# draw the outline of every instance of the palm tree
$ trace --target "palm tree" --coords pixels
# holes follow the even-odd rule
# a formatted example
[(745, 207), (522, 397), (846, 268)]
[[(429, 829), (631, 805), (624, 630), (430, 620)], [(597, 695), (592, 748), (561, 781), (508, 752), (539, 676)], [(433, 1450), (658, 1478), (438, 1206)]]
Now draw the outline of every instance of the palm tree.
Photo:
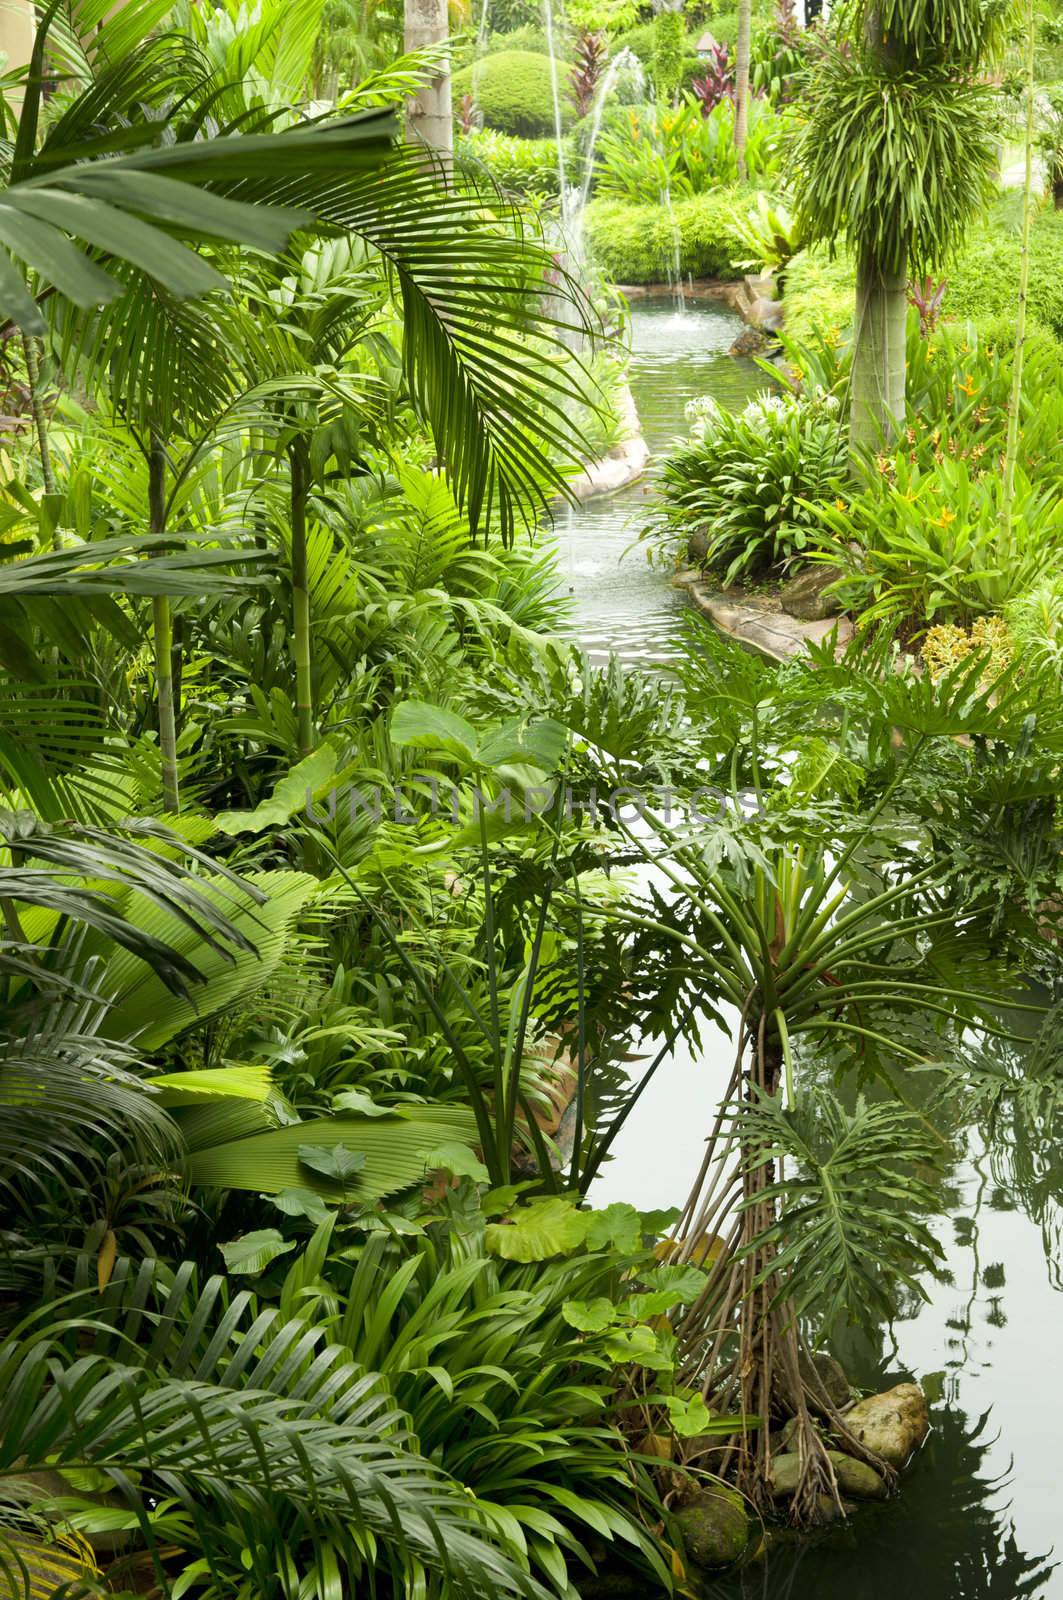
[(736, 43), (736, 68), (734, 142), (740, 179), (745, 180), (747, 176), (746, 158), (745, 154), (748, 123), (751, 44), (752, 0), (739, 0), (738, 11), (738, 27)]
[(1012, 0), (860, 0), (845, 13), (844, 33), (834, 44), (825, 46), (809, 85), (809, 114), (797, 148), (796, 179), (799, 221), (808, 238), (845, 239), (856, 258), (857, 280), (851, 436), (854, 455), (887, 442), (903, 418), (905, 402), (906, 281), (936, 268), (993, 190), (996, 170), (993, 93), (985, 79), (1012, 9)]
[[(449, 64), (444, 63), (438, 75), (423, 85), (409, 103), (407, 124), (411, 138), (422, 140), (445, 159), (453, 152), (453, 125), (451, 83)], [(409, 54), (446, 42), (449, 37), (448, 0), (405, 0), (405, 49)]]

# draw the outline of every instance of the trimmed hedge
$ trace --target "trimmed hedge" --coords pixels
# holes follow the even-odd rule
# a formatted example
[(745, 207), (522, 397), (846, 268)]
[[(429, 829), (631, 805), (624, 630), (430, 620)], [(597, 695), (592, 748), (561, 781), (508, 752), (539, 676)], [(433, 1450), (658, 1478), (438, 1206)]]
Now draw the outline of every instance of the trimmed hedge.
[[(505, 133), (527, 138), (544, 138), (554, 131), (554, 108), (550, 58), (530, 51), (503, 51), (485, 57), (475, 67), (467, 66), (453, 76), (452, 84), (453, 104), (458, 105), (465, 93), (473, 94), (486, 126)], [(567, 129), (575, 119), (575, 110), (567, 94), (568, 68), (558, 60), (557, 67), (563, 127)]]
[[(584, 236), (593, 259), (615, 283), (638, 285), (665, 281), (675, 267), (675, 235), (668, 213), (659, 205), (632, 205), (620, 200), (598, 199), (591, 202), (584, 215)], [(680, 242), (680, 266), (683, 277), (737, 279), (744, 274), (733, 257), (745, 258), (747, 252), (730, 236), (729, 221), (736, 204), (748, 199), (748, 192), (735, 188), (722, 188), (707, 194), (677, 202), (674, 209)]]

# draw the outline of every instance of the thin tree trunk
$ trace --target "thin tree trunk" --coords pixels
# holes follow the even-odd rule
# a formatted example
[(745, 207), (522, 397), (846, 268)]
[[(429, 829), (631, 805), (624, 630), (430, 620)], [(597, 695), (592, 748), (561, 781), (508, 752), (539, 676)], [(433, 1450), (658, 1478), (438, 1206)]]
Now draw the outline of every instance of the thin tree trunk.
[(1030, 266), (1030, 241), (1033, 210), (1033, 155), (1036, 109), (1035, 61), (1036, 51), (1036, 16), (1033, 0), (1028, 1), (1026, 22), (1027, 28), (1025, 75), (1025, 178), (1019, 290), (1012, 380), (1001, 506), (1001, 528), (1005, 538), (1009, 535), (1015, 487), (1015, 477), (1018, 455)]
[[(157, 701), (164, 810), (176, 815), (180, 808), (173, 664), (173, 624), (169, 598), (157, 595), (152, 601), (153, 633), (156, 670)], [(165, 490), (166, 456), (162, 443), (153, 433), (149, 451), (149, 526), (152, 533), (166, 532)]]
[(312, 751), (314, 742), (310, 607), (308, 585), (306, 523), (308, 492), (308, 479), (305, 441), (298, 437), (290, 447), (290, 502), (293, 650), (296, 672), (296, 701), (297, 733), (300, 756), (305, 756)]
[(858, 263), (856, 301), (856, 326), (853, 358), (850, 444), (853, 461), (869, 450), (878, 450), (892, 441), (904, 420), (906, 389), (906, 327), (907, 323), (906, 264), (890, 272), (875, 257), (865, 256)]
[[(411, 141), (422, 141), (449, 161), (453, 150), (453, 126), (450, 64), (442, 73), (419, 91), (407, 104), (407, 134)], [(405, 51), (410, 53), (444, 41), (449, 37), (448, 0), (405, 0)]]
[(746, 154), (749, 108), (749, 87), (751, 48), (751, 20), (752, 0), (739, 0), (736, 48), (736, 92), (734, 131), (734, 140), (739, 176), (744, 182), (748, 176)]
[(48, 432), (48, 420), (45, 412), (41, 388), (39, 350), (37, 339), (23, 334), (22, 342), (30, 393), (30, 406), (40, 453), (43, 485), (46, 495), (59, 492), (52, 462)]

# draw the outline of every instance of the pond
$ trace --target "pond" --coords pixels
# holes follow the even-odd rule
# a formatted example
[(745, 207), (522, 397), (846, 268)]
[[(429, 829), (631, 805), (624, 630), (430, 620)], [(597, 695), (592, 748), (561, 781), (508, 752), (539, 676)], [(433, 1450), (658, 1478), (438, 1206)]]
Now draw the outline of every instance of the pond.
[[(910, 1299), (876, 1351), (841, 1334), (834, 1344), (855, 1383), (879, 1389), (914, 1376), (933, 1398), (933, 1433), (904, 1482), (900, 1499), (861, 1512), (848, 1528), (823, 1534), (815, 1541), (775, 1544), (766, 1559), (713, 1587), (720, 1600), (889, 1600), (989, 1600), (1063, 1596), (1063, 1571), (1052, 1554), (1062, 1520), (1054, 1463), (1063, 1438), (1063, 1390), (1058, 1380), (1060, 1172), (1053, 1166), (1017, 1182), (1003, 1151), (974, 1147), (948, 1177), (945, 1213), (935, 1229), (947, 1254), (946, 1281), (926, 1281), (927, 1301)], [(561, 558), (574, 603), (572, 630), (597, 660), (614, 652), (629, 664), (665, 666), (681, 649), (679, 616), (686, 600), (633, 544), (651, 492), (645, 483), (578, 509), (561, 531)], [(623, 1199), (646, 1209), (681, 1203), (696, 1171), (730, 1063), (731, 1045), (722, 1034), (709, 1035), (701, 1058), (682, 1048), (662, 1067), (616, 1146), (616, 1156), (594, 1188), (597, 1205)], [(632, 308), (632, 387), (651, 448), (659, 452), (684, 426), (683, 407), (694, 396), (712, 392), (723, 404), (740, 405), (763, 381), (755, 367), (725, 354), (741, 325), (730, 310), (710, 302), (676, 313), (669, 302), (641, 301)]]

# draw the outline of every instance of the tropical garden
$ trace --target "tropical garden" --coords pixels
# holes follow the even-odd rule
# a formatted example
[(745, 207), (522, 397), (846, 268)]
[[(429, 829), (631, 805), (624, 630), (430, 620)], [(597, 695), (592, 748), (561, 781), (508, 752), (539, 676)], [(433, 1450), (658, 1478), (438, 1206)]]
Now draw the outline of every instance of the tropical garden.
[[(274, 1600), (894, 1595), (1003, 1600), (1056, 1592), (1049, 1544), (1011, 1508), (996, 1433), (1015, 1456), (1018, 1512), (1048, 1483), (1059, 1423), (1050, 1392), (1061, 1231), (1063, 927), (1063, 10), (1022, 0), (741, 1), (406, 0), (0, 0), (0, 1596)], [(634, 655), (647, 614), (665, 631)]]

